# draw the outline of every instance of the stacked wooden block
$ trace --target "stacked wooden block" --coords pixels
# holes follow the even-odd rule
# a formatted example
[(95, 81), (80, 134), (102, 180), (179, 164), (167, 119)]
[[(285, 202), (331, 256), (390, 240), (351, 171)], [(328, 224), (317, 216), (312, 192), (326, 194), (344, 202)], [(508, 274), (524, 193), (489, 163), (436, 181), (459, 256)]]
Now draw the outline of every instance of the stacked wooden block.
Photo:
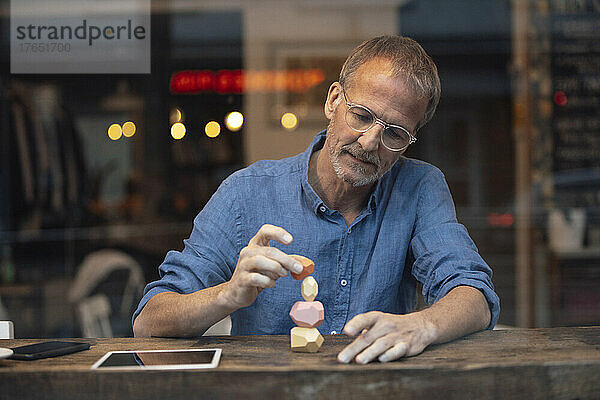
[(324, 308), (322, 303), (314, 300), (318, 293), (318, 285), (315, 279), (311, 275), (314, 271), (314, 262), (306, 257), (297, 255), (291, 255), (303, 265), (303, 270), (300, 274), (291, 273), (292, 277), (297, 280), (303, 280), (301, 286), (301, 294), (305, 301), (299, 301), (294, 304), (289, 314), (297, 326), (291, 329), (290, 335), (292, 351), (299, 352), (317, 352), (321, 346), (324, 340), (322, 336), (316, 328), (324, 321)]

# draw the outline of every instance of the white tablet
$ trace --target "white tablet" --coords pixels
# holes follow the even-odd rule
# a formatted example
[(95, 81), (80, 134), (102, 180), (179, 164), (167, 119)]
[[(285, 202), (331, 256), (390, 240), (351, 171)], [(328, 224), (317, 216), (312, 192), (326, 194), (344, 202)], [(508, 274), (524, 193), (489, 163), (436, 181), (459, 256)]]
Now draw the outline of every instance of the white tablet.
[(219, 363), (221, 355), (221, 348), (215, 349), (187, 349), (163, 350), (112, 351), (107, 353), (101, 358), (91, 367), (92, 369), (109, 370), (144, 369), (149, 370), (180, 369), (198, 369), (215, 368)]

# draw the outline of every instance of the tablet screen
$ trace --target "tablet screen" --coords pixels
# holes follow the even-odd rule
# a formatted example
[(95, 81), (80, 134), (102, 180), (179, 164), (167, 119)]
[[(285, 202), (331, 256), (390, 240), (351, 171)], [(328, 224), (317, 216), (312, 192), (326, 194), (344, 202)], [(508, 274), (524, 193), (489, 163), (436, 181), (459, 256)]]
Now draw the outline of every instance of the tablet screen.
[(146, 369), (187, 369), (214, 368), (218, 365), (221, 353), (221, 349), (179, 349), (177, 350), (151, 350), (129, 351), (119, 351), (109, 352), (93, 365), (91, 369), (135, 369), (139, 368)]

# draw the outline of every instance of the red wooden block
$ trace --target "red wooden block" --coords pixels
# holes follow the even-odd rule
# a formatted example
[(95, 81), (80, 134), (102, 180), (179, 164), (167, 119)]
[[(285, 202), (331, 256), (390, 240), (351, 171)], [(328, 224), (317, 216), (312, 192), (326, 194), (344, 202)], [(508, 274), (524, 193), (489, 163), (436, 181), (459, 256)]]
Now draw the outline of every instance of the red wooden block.
[(291, 272), (292, 277), (297, 280), (301, 280), (303, 279), (314, 272), (314, 269), (315, 265), (313, 261), (306, 257), (299, 255), (289, 255), (294, 258), (301, 263), (303, 267), (303, 271), (301, 273), (297, 274), (293, 272)]

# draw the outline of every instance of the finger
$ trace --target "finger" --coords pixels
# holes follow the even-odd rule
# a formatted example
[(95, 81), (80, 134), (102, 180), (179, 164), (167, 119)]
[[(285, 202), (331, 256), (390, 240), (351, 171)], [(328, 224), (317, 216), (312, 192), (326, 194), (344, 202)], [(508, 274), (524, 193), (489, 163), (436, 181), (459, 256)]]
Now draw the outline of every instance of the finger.
[(244, 257), (248, 259), (244, 261), (249, 264), (250, 267), (256, 270), (267, 271), (278, 274), (283, 277), (287, 275), (289, 270), (298, 273), (302, 272), (303, 268), (299, 262), (289, 255), (274, 247), (249, 247), (245, 248)]
[(271, 279), (275, 281), (281, 277), (280, 275), (277, 275), (273, 273), (269, 272), (262, 273)]
[(337, 358), (339, 362), (344, 363), (348, 363), (354, 359), (355, 357), (372, 343), (373, 339), (370, 338), (368, 334), (362, 334), (351, 343), (351, 344), (347, 346), (339, 353)]
[(287, 275), (287, 271), (291, 271), (295, 273), (300, 273), (303, 271), (303, 267), (301, 263), (293, 257), (289, 255), (277, 248), (273, 247), (263, 247), (260, 251), (267, 257), (271, 259), (276, 261), (284, 270), (284, 274), (283, 276)]
[[(376, 332), (372, 330), (368, 330), (360, 335), (349, 345), (344, 348), (338, 355), (338, 361), (344, 363), (348, 363), (353, 359), (362, 351), (374, 342), (381, 335)], [(361, 323), (366, 323), (370, 324), (375, 323), (371, 320), (374, 318), (363, 313), (364, 317), (361, 318), (357, 324)], [(357, 316), (346, 325), (347, 326), (354, 320), (360, 316)], [(363, 329), (362, 325), (357, 330)], [(344, 332), (346, 333), (346, 328), (344, 328)]]
[(272, 279), (265, 275), (258, 273), (252, 273), (248, 274), (247, 280), (250, 286), (262, 288), (269, 288), (274, 287), (276, 282)]
[(350, 320), (344, 327), (344, 334), (351, 336), (355, 336), (362, 331), (367, 330), (373, 326), (382, 313), (371, 311), (373, 312), (369, 312), (357, 315)]
[(277, 261), (260, 254), (243, 259), (242, 266), (245, 270), (260, 273), (279, 278), (287, 275), (287, 269), (283, 268), (281, 264)]
[(279, 242), (283, 244), (290, 244), (293, 239), (291, 235), (283, 228), (268, 224), (266, 224), (261, 227), (257, 233), (249, 242), (249, 246), (269, 246), (269, 241), (274, 240)]
[(380, 337), (376, 340), (355, 357), (355, 361), (360, 364), (365, 364), (370, 362), (376, 358), (384, 353), (394, 345), (393, 339), (388, 335)]
[(382, 354), (378, 358), (380, 362), (386, 362), (395, 360), (407, 355), (408, 351), (408, 347), (407, 343), (403, 342), (399, 342), (390, 348)]

